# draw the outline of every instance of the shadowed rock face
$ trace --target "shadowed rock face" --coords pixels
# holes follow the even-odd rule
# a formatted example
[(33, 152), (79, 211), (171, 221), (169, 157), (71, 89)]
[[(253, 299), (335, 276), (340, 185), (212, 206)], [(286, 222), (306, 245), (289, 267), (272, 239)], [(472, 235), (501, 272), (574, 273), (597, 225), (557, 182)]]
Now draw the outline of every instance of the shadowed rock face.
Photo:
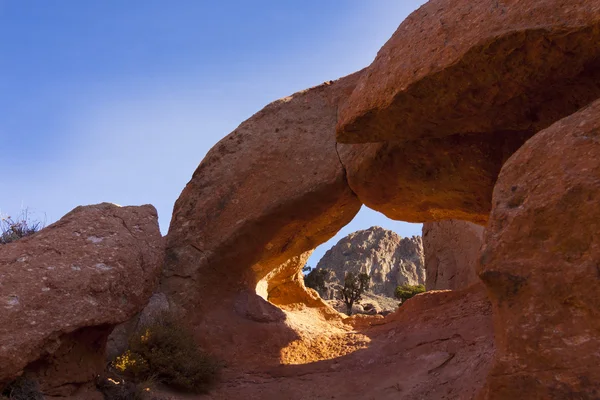
[[(328, 283), (343, 286), (346, 273), (367, 273), (371, 278), (368, 292), (393, 298), (396, 287), (405, 284), (414, 285), (425, 284), (425, 273), (422, 242), (420, 237), (402, 238), (394, 232), (378, 227), (373, 227), (366, 230), (357, 231), (343, 238), (324, 255), (317, 265), (317, 268), (324, 268), (333, 272), (333, 276)], [(335, 298), (334, 292), (326, 298)]]
[(423, 245), (427, 278), (426, 283), (426, 290), (456, 290), (463, 289), (479, 281), (476, 271), (483, 239), (483, 227), (472, 223), (456, 220), (447, 220), (449, 221), (431, 222), (423, 224)]
[(457, 1), (431, 0), (408, 17), (379, 52), (375, 60), (362, 77), (341, 113), (337, 129), (338, 141), (346, 143), (360, 143), (386, 141), (408, 141), (470, 133), (487, 134), (494, 132), (537, 132), (555, 121), (576, 111), (600, 96), (600, 48), (596, 45), (600, 40), (600, 2), (596, 0), (504, 0)]
[(598, 354), (600, 347), (600, 200), (600, 100), (591, 106), (554, 124), (528, 141), (504, 166), (494, 192), (494, 205), (487, 230), (481, 260), (480, 276), (487, 285), (494, 309), (495, 331), (498, 355), (495, 366), (488, 380), (487, 399), (527, 398), (562, 399), (572, 398), (595, 399), (600, 397)]
[(0, 301), (2, 305), (0, 316), (0, 386), (14, 378), (24, 370), (38, 379), (44, 394), (69, 396), (83, 383), (92, 381), (104, 368), (104, 347), (108, 336), (114, 326), (127, 320), (143, 308), (157, 283), (164, 250), (155, 208), (151, 206), (124, 207), (103, 203), (98, 205), (78, 207), (53, 224), (34, 235), (0, 247)]
[(346, 169), (349, 184), (353, 191), (365, 205), (382, 213), (392, 219), (410, 222), (422, 222), (455, 219), (470, 221), (482, 225), (486, 223), (491, 207), (492, 190), (502, 165), (530, 136), (527, 132), (516, 133), (512, 132), (489, 135), (455, 135), (447, 137), (400, 143), (389, 142), (368, 144), (338, 145), (340, 157)]

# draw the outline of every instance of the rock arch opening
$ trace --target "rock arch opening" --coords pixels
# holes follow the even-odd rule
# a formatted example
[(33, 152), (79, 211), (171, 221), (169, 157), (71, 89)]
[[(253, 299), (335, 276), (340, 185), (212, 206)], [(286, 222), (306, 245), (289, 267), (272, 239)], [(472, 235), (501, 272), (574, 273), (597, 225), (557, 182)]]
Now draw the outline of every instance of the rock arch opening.
[[(302, 320), (294, 321), (287, 311), (312, 312), (337, 329), (346, 329), (340, 316), (304, 287), (301, 272), (312, 250), (332, 237), (353, 219), (363, 204), (395, 220), (418, 222), (454, 218), (483, 222), (489, 212), (491, 191), (502, 162), (524, 139), (514, 135), (486, 138), (482, 135), (428, 140), (407, 144), (337, 144), (335, 134), (338, 112), (362, 75), (364, 71), (324, 84), (272, 103), (256, 114), (216, 145), (201, 163), (176, 203), (168, 236), (166, 262), (161, 288), (173, 303), (183, 310), (198, 334), (198, 340), (224, 358), (248, 365), (279, 365), (284, 351), (297, 343), (303, 343), (288, 359), (307, 353), (306, 361), (330, 358), (333, 353), (319, 354), (320, 349), (307, 349), (301, 332)], [(336, 345), (341, 355), (347, 346)]]
[[(302, 315), (317, 312), (325, 323), (343, 333), (346, 328), (338, 315), (302, 286), (301, 269), (315, 247), (329, 239), (365, 205), (397, 221), (424, 222), (457, 219), (485, 226), (493, 206), (493, 189), (504, 164), (535, 134), (600, 97), (599, 13), (595, 2), (522, 2), (508, 2), (499, 13), (486, 2), (460, 1), (449, 8), (444, 1), (432, 0), (407, 19), (368, 69), (273, 102), (241, 125), (209, 151), (177, 201), (167, 239), (167, 254), (161, 289), (184, 313), (202, 345), (242, 368), (298, 364), (342, 355), (352, 344), (342, 342), (317, 345), (319, 338), (310, 335)], [(415, 348), (439, 341), (454, 346), (477, 342), (465, 321), (470, 317), (491, 329), (489, 300), (482, 290), (426, 297), (394, 317), (408, 325), (426, 326), (408, 317), (429, 307), (450, 318), (439, 322), (461, 337), (435, 338), (424, 328)], [(484, 267), (481, 272), (497, 313), (509, 313), (497, 303), (519, 292), (527, 278)], [(511, 183), (503, 182), (508, 209), (520, 207), (524, 201), (517, 186), (511, 195), (506, 189)], [(485, 365), (473, 390), (480, 390), (494, 349), (484, 346), (487, 359), (469, 365)], [(369, 344), (369, 348), (391, 344), (393, 335), (407, 332), (388, 327), (385, 338)], [(569, 191), (578, 205), (591, 208), (581, 191)], [(506, 325), (497, 324), (501, 337), (508, 337)], [(545, 230), (536, 231), (544, 240), (552, 236)], [(519, 166), (513, 166), (513, 178), (518, 181)], [(508, 343), (497, 342), (506, 356)], [(355, 338), (359, 349), (368, 340)], [(584, 138), (594, 137), (594, 130), (587, 130)], [(511, 367), (496, 367), (499, 374)], [(556, 18), (556, 8), (565, 12)], [(484, 252), (483, 261), (493, 256)], [(439, 366), (425, 372), (432, 375)], [(516, 348), (519, 355), (528, 349)], [(447, 365), (451, 357), (438, 364)]]

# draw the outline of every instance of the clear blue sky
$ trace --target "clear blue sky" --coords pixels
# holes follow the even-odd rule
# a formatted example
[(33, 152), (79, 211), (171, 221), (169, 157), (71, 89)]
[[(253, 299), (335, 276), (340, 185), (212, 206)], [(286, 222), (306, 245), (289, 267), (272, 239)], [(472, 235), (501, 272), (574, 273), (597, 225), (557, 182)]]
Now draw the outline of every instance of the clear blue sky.
[[(248, 1), (218, 0), (114, 0), (90, 1), (0, 0), (0, 212), (15, 215), (23, 205), (50, 224), (78, 205), (107, 201), (124, 205), (153, 204), (158, 208), (161, 230), (166, 234), (174, 202), (207, 151), (220, 139), (269, 102), (330, 79), (335, 79), (367, 66), (402, 20), (425, 1), (371, 0)], [(404, 237), (420, 233), (421, 226), (391, 221), (377, 213), (365, 210), (336, 237), (377, 224), (395, 230)], [(322, 246), (313, 260), (324, 253)]]

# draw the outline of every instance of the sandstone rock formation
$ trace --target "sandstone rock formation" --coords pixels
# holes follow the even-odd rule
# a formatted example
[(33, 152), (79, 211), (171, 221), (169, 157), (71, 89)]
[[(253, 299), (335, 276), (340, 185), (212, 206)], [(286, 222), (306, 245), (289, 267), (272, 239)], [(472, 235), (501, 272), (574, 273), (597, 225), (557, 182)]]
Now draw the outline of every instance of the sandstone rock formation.
[[(432, 0), (404, 22), (367, 70), (290, 96), (266, 107), (215, 146), (199, 166), (176, 203), (168, 237), (166, 265), (160, 288), (174, 308), (184, 313), (200, 344), (243, 371), (260, 371), (283, 364), (303, 364), (345, 357), (364, 363), (376, 358), (377, 344), (403, 341), (374, 333), (358, 331), (303, 286), (299, 271), (313, 248), (330, 238), (355, 215), (362, 203), (394, 219), (416, 222), (458, 219), (484, 225), (492, 205), (492, 191), (504, 162), (537, 132), (600, 97), (600, 0), (456, 1)], [(567, 205), (576, 204), (584, 211), (593, 208), (592, 172), (596, 175), (593, 146), (584, 151), (580, 143), (596, 140), (594, 130), (561, 143), (550, 128), (542, 137), (554, 142), (529, 144), (507, 166), (499, 183), (490, 227), (489, 254), (481, 275), (490, 291), (496, 315), (496, 338), (500, 353), (488, 384), (487, 398), (519, 398), (519, 387), (531, 398), (593, 397), (593, 382), (599, 381), (591, 361), (597, 348), (598, 317), (592, 310), (597, 306), (590, 264), (596, 254), (593, 239), (586, 248), (583, 234), (594, 236), (594, 212), (574, 215)], [(411, 354), (441, 363), (425, 371), (416, 369), (423, 384), (416, 386), (432, 398), (473, 397), (482, 384), (473, 371), (487, 372), (487, 361), (460, 356), (449, 351)], [(469, 288), (455, 293), (435, 292), (412, 299), (395, 315), (408, 315), (421, 298), (448, 299), (448, 306), (436, 310), (456, 316), (434, 325), (414, 324), (416, 338), (428, 334), (437, 346), (459, 347), (466, 342), (472, 352), (491, 355), (490, 335), (464, 340), (471, 330), (457, 322), (478, 309)], [(469, 383), (440, 390), (452, 373), (439, 371), (452, 364)], [(589, 224), (582, 232), (564, 232), (570, 221)], [(538, 195), (532, 205), (519, 202), (520, 192)], [(560, 194), (561, 180), (582, 183)], [(385, 390), (405, 387), (394, 377), (387, 380)], [(511, 213), (522, 213), (523, 225), (512, 221)], [(544, 154), (541, 148), (553, 156), (549, 165), (542, 164)], [(420, 395), (419, 391), (407, 391), (406, 399)], [(514, 256), (503, 250), (519, 251), (514, 261), (505, 258)], [(556, 151), (569, 155), (561, 164)], [(564, 175), (579, 168), (581, 177)], [(257, 391), (269, 399), (266, 387)], [(571, 260), (582, 260), (582, 264), (566, 264)], [(568, 284), (557, 285), (565, 275)], [(343, 376), (354, 383), (354, 375)], [(401, 366), (415, 368), (409, 361)], [(555, 189), (551, 180), (560, 179)]]
[(160, 273), (164, 248), (158, 225), (156, 210), (152, 206), (124, 207), (105, 203), (97, 205), (76, 208), (57, 222), (33, 235), (0, 247), (0, 298), (3, 304), (0, 316), (0, 387), (25, 371), (40, 382), (41, 390), (47, 395), (71, 396), (82, 385), (93, 380), (104, 368), (104, 346), (113, 326), (127, 320), (143, 308), (151, 294)]
[[(332, 310), (304, 288), (301, 275), (302, 262), (318, 244), (326, 241), (353, 218), (361, 205), (346, 183), (345, 174), (336, 150), (335, 127), (339, 103), (350, 94), (360, 73), (295, 94), (268, 105), (218, 143), (205, 157), (175, 204), (172, 221), (167, 238), (167, 254), (161, 289), (175, 305), (189, 313), (190, 323), (199, 334), (203, 345), (225, 358), (234, 357), (241, 363), (248, 361), (261, 365), (280, 362), (280, 349), (298, 337), (286, 324), (286, 315), (265, 300), (288, 306), (311, 303), (317, 307)], [(241, 356), (240, 352), (255, 352), (256, 347), (264, 349), (255, 357)], [(263, 297), (257, 296), (257, 285)]]
[(489, 224), (485, 233), (485, 243), (481, 258), (480, 276), (487, 285), (494, 309), (495, 332), (498, 354), (494, 368), (488, 380), (487, 399), (532, 398), (565, 399), (570, 398), (595, 399), (600, 397), (600, 369), (598, 365), (598, 352), (600, 348), (600, 197), (600, 100), (583, 110), (558, 122), (534, 136), (503, 167), (494, 194), (494, 204)]
[(498, 132), (537, 132), (555, 121), (576, 111), (600, 96), (600, 48), (596, 45), (600, 40), (600, 9), (598, 0), (527, 0), (523, 1), (467, 0), (431, 0), (409, 16), (379, 52), (374, 62), (368, 67), (341, 113), (338, 125), (338, 140), (347, 143), (362, 143), (392, 140), (411, 141), (469, 133), (482, 135)]
[(306, 364), (277, 366), (259, 374), (247, 372), (237, 374), (211, 392), (209, 398), (213, 400), (249, 399), (272, 400), (288, 399), (293, 400), (322, 400), (339, 399), (358, 400), (373, 399), (384, 400), (413, 399), (441, 400), (454, 399), (473, 399), (484, 383), (492, 362), (494, 352), (490, 305), (481, 285), (476, 285), (465, 291), (453, 291), (426, 293), (411, 299), (394, 314), (384, 318), (377, 316), (358, 316), (350, 319), (366, 319), (365, 323), (371, 322), (373, 326), (359, 330), (361, 334), (367, 337), (368, 342), (365, 348), (335, 359)]
[(480, 250), (483, 240), (483, 227), (469, 222), (456, 220), (447, 220), (449, 221), (431, 222), (423, 224), (423, 244), (426, 274), (426, 290), (456, 290), (465, 288), (479, 281), (477, 274), (477, 265), (479, 261)]
[(490, 210), (492, 189), (501, 166), (512, 153), (534, 133), (600, 97), (600, 48), (596, 45), (600, 39), (600, 6), (597, 0), (478, 1), (462, 0), (450, 4), (445, 0), (431, 0), (407, 18), (381, 50), (373, 63), (362, 74), (353, 93), (340, 112), (337, 135), (340, 142), (349, 143), (381, 142), (363, 146), (339, 146), (341, 159), (346, 169), (350, 186), (364, 204), (394, 219), (413, 222), (459, 219), (485, 225)]
[[(357, 273), (367, 273), (371, 278), (369, 291), (375, 294), (394, 298), (394, 292), (397, 286), (405, 284), (414, 285), (425, 284), (425, 273), (422, 242), (420, 237), (402, 238), (394, 232), (376, 226), (365, 230), (361, 230), (350, 234), (343, 238), (329, 250), (325, 254), (316, 267), (333, 271), (332, 277), (327, 282), (331, 285), (343, 285), (344, 279), (347, 272)], [(335, 297), (329, 292), (325, 298), (329, 299)]]
[(410, 222), (421, 222), (458, 219), (485, 225), (490, 211), (492, 190), (501, 167), (508, 157), (529, 137), (529, 133), (511, 133), (484, 135), (460, 135), (409, 142), (392, 142), (352, 145), (338, 144), (340, 158), (346, 170), (349, 184), (352, 190), (365, 205), (382, 213), (392, 219)]

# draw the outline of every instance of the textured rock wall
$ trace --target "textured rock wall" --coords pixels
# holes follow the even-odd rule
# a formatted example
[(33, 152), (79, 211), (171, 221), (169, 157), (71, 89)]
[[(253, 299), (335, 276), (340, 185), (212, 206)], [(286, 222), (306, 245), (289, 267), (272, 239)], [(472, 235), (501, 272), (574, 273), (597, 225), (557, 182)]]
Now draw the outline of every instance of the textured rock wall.
[[(371, 278), (369, 291), (375, 294), (393, 297), (395, 289), (398, 285), (407, 284), (414, 285), (425, 284), (425, 273), (422, 242), (420, 237), (402, 238), (394, 232), (378, 227), (373, 227), (366, 230), (361, 230), (350, 234), (342, 239), (328, 251), (318, 263), (316, 268), (324, 268), (333, 272), (328, 284), (343, 284), (346, 272), (361, 273), (367, 273)], [(331, 298), (333, 294), (329, 290), (327, 298)]]
[(202, 161), (176, 202), (167, 239), (166, 259), (161, 288), (176, 308), (183, 310), (205, 347), (224, 359), (233, 360), (239, 365), (246, 363), (261, 365), (278, 364), (281, 359), (281, 349), (299, 337), (288, 325), (289, 319), (275, 304), (287, 307), (298, 305), (322, 308), (324, 313), (337, 314), (314, 293), (305, 289), (300, 275), (303, 262), (314, 248), (330, 238), (356, 215), (361, 204), (349, 187), (336, 149), (335, 130), (339, 103), (349, 96), (360, 73), (303, 91), (270, 104), (243, 123), (214, 147)]
[(164, 254), (163, 240), (160, 234), (156, 211), (153, 206), (121, 207), (106, 202), (98, 205), (78, 207), (53, 224), (33, 235), (0, 247), (0, 300), (3, 304), (0, 316), (0, 387), (24, 371), (35, 376), (45, 394), (67, 396), (72, 394), (81, 386), (92, 381), (104, 369), (104, 351), (107, 338), (114, 326), (129, 319), (144, 307), (158, 281)]
[[(298, 274), (306, 255), (352, 219), (362, 203), (394, 219), (415, 222), (458, 219), (486, 225), (492, 205), (492, 191), (503, 163), (535, 133), (600, 98), (600, 0), (457, 0), (432, 0), (408, 17), (365, 71), (313, 88), (270, 104), (216, 145), (203, 160), (176, 203), (168, 237), (166, 266), (160, 287), (172, 303), (185, 312), (201, 343), (239, 366), (261, 366), (330, 358), (336, 354), (322, 337), (306, 341), (310, 309), (327, 309), (304, 288)], [(511, 244), (495, 249), (493, 239), (487, 241), (492, 262), (483, 265), (481, 275), (488, 287), (495, 307), (497, 342), (500, 349), (495, 375), (490, 376), (490, 397), (520, 398), (519, 384), (529, 398), (595, 398), (590, 382), (597, 382), (596, 335), (598, 318), (591, 259), (596, 258), (593, 236), (597, 225), (586, 214), (597, 202), (590, 170), (595, 172), (594, 129), (563, 143), (555, 136), (541, 135), (557, 145), (555, 149), (538, 140), (509, 168), (496, 188), (490, 237)], [(537, 205), (521, 207), (520, 191), (535, 193)], [(569, 157), (544, 166), (543, 158), (560, 150)], [(567, 180), (577, 184), (553, 187), (570, 169), (581, 175)], [(521, 168), (529, 158), (538, 160), (530, 174)], [(570, 205), (587, 212), (572, 215)], [(450, 357), (442, 366), (458, 361)], [(581, 356), (581, 367), (573, 366)]]
[(452, 0), (431, 0), (405, 19), (358, 82), (357, 87), (341, 111), (338, 127), (339, 142), (354, 143), (389, 141), (413, 141), (468, 133), (487, 134), (494, 132), (537, 132), (557, 120), (574, 112), (599, 97), (600, 55), (600, 8), (597, 0)]
[(479, 281), (476, 270), (479, 259), (480, 250), (483, 240), (483, 227), (469, 222), (456, 220), (423, 223), (423, 245), (425, 261), (425, 267), (427, 275), (426, 284), (427, 290), (457, 290), (465, 288)]
[(600, 100), (591, 106), (556, 123), (527, 142), (504, 166), (494, 192), (494, 205), (485, 236), (481, 259), (480, 276), (487, 286), (493, 306), (497, 349), (496, 363), (489, 377), (486, 398), (493, 399), (525, 398), (530, 399), (600, 399), (600, 368), (598, 364), (598, 352), (600, 348), (600, 175)]

